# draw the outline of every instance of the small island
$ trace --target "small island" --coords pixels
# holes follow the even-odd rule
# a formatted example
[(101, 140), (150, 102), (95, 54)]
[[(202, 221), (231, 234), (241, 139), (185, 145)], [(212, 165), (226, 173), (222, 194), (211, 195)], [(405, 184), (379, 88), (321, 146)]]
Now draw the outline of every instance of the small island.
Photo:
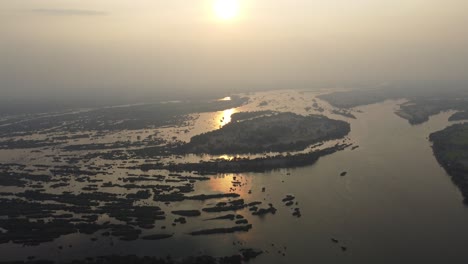
[(284, 155), (280, 154), (272, 157), (251, 158), (236, 158), (231, 160), (219, 159), (215, 161), (188, 163), (179, 163), (165, 164), (161, 163), (155, 164), (143, 164), (131, 169), (139, 169), (143, 171), (156, 170), (181, 171), (190, 172), (197, 172), (200, 174), (235, 173), (250, 172), (265, 172), (283, 168), (289, 168), (306, 166), (314, 164), (320, 157), (332, 154), (345, 149), (351, 146), (350, 144), (337, 144), (335, 146), (302, 154), (290, 155)]

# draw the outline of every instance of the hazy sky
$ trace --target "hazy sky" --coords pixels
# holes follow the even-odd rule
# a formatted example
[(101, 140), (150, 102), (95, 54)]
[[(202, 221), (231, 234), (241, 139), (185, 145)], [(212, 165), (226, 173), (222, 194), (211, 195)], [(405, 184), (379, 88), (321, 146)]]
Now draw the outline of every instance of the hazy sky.
[(259, 87), (292, 88), (327, 82), (344, 83), (350, 81), (385, 83), (394, 80), (455, 80), (468, 79), (468, 0), (240, 0), (240, 15), (229, 21), (222, 21), (214, 15), (212, 9), (213, 1), (203, 0), (0, 0), (0, 93), (2, 97), (67, 96), (114, 94), (134, 95), (173, 91), (246, 90)]

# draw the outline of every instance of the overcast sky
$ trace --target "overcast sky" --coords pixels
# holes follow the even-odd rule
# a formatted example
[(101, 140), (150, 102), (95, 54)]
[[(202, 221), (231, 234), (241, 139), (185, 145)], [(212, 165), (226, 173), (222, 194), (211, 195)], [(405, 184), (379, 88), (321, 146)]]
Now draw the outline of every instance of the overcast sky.
[(373, 82), (377, 83), (398, 80), (457, 80), (468, 79), (468, 1), (464, 0), (246, 0), (240, 0), (240, 11), (238, 16), (229, 21), (222, 21), (213, 14), (211, 0), (0, 0), (0, 93), (2, 97), (71, 96), (114, 94), (133, 96), (153, 93), (243, 90), (253, 90), (261, 87), (282, 88), (301, 88), (320, 83)]

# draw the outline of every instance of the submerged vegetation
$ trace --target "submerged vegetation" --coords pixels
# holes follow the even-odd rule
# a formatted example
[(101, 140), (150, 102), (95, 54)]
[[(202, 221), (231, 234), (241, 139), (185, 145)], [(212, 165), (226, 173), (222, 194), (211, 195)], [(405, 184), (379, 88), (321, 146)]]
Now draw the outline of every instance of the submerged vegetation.
[[(231, 96), (231, 101), (179, 102), (125, 106), (32, 116), (7, 118), (2, 121), (0, 129), (0, 150), (15, 158), (18, 152), (25, 158), (0, 163), (0, 198), (3, 208), (0, 212), (0, 246), (15, 245), (32, 247), (58, 244), (58, 250), (73, 246), (67, 244), (67, 236), (78, 236), (83, 239), (112, 246), (118, 240), (128, 243), (135, 241), (170, 242), (188, 236), (194, 239), (199, 236), (218, 235), (250, 231), (256, 228), (256, 220), (277, 217), (277, 212), (282, 212), (292, 219), (302, 218), (302, 213), (294, 196), (287, 196), (286, 200), (274, 200), (263, 186), (249, 186), (241, 172), (261, 172), (312, 165), (321, 157), (344, 149), (350, 146), (345, 137), (351, 131), (348, 122), (330, 119), (320, 115), (301, 115), (294, 113), (269, 110), (233, 113), (231, 122), (217, 130), (211, 131), (212, 127), (197, 133), (194, 125), (201, 112), (225, 110), (248, 103), (248, 98)], [(186, 262), (203, 259), (213, 263), (240, 263), (256, 256), (262, 252), (243, 248), (237, 255), (230, 257), (188, 258)], [(225, 173), (233, 173), (222, 189), (213, 190), (209, 187), (211, 182)], [(227, 158), (218, 155), (204, 160), (204, 154), (258, 153), (254, 156)], [(140, 263), (157, 260), (163, 263), (180, 263), (172, 260), (166, 262), (160, 258), (145, 259), (138, 256), (118, 257)], [(87, 263), (105, 263), (116, 259), (112, 256), (98, 258), (88, 258)], [(178, 138), (189, 134), (190, 143)], [(34, 261), (36, 256), (28, 256), (28, 262)], [(26, 256), (17, 258), (24, 262)], [(279, 254), (284, 256), (284, 247)], [(306, 111), (317, 113), (314, 109)], [(242, 188), (251, 188), (242, 192)], [(273, 205), (282, 204), (282, 208)]]
[(37, 133), (47, 133), (64, 131), (68, 133), (87, 131), (105, 131), (134, 130), (164, 126), (175, 125), (186, 120), (185, 115), (193, 113), (210, 112), (222, 110), (240, 106), (246, 103), (248, 99), (244, 97), (240, 97), (232, 96), (230, 101), (209, 100), (199, 101), (173, 102), (168, 103), (164, 102), (121, 106), (115, 107), (108, 107), (72, 112), (68, 112), (61, 114), (39, 114), (31, 116), (18, 117), (11, 118), (10, 122), (4, 121), (0, 128), (0, 137), (8, 137), (24, 135), (31, 135)]

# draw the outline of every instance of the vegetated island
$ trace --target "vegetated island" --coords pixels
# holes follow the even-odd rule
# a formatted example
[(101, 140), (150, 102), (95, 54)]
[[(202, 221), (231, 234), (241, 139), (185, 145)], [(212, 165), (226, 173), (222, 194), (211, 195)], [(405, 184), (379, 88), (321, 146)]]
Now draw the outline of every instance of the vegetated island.
[(386, 89), (358, 90), (331, 93), (318, 96), (318, 98), (326, 101), (336, 108), (345, 109), (382, 102), (386, 100), (407, 99), (408, 102), (401, 104), (399, 109), (394, 113), (406, 120), (412, 125), (421, 124), (429, 120), (429, 117), (440, 113), (444, 111), (452, 110), (463, 111), (450, 117), (450, 121), (463, 120), (468, 118), (468, 96), (465, 90), (453, 90), (447, 91), (439, 90), (416, 89), (388, 88)]
[[(189, 143), (183, 144), (168, 148), (154, 147), (133, 151), (133, 155), (137, 157), (146, 158), (157, 156), (162, 153), (180, 155), (192, 153), (199, 154), (212, 154), (216, 155), (227, 154), (239, 154), (277, 152), (281, 153), (304, 150), (308, 146), (330, 140), (344, 138), (350, 131), (350, 124), (344, 121), (330, 119), (324, 116), (315, 115), (303, 116), (288, 112), (259, 111), (257, 112), (243, 112), (232, 115), (233, 121), (220, 129), (193, 137)], [(322, 156), (331, 154), (337, 151), (342, 150), (350, 146), (349, 144), (337, 144), (331, 147), (306, 153), (293, 155), (283, 154), (258, 158), (247, 158), (219, 159), (205, 162), (185, 163), (158, 163), (154, 164), (148, 163), (135, 167), (144, 171), (152, 170), (187, 171), (195, 171), (202, 174), (219, 173), (262, 172), (283, 168), (306, 166), (314, 163)]]
[(373, 89), (371, 90), (356, 90), (348, 91), (334, 92), (327, 94), (319, 95), (318, 98), (326, 101), (331, 105), (337, 108), (343, 109), (347, 109), (359, 106), (367, 105), (381, 102), (390, 99), (397, 99), (402, 97), (401, 95), (393, 91), (382, 89)]
[[(218, 111), (238, 107), (248, 102), (248, 97), (231, 96), (231, 100), (227, 101), (213, 100), (191, 100), (180, 102), (159, 102), (113, 107), (102, 107), (85, 111), (66, 112), (62, 114), (46, 115), (36, 114), (32, 114), (26, 117), (13, 117), (6, 122), (0, 123), (0, 137), (24, 136), (39, 133), (63, 132), (67, 134), (72, 133), (104, 132), (124, 130), (132, 130), (147, 129), (165, 126), (175, 126), (187, 121), (187, 115), (194, 113), (198, 113)], [(11, 148), (19, 146), (22, 147), (28, 144), (37, 147), (46, 143), (51, 144), (51, 142), (42, 142), (29, 141), (25, 142), (1, 142), (0, 146)], [(66, 140), (66, 138), (62, 138), (61, 141)]]
[(267, 157), (251, 159), (247, 158), (235, 158), (231, 160), (220, 159), (215, 161), (199, 162), (195, 163), (165, 164), (161, 163), (155, 164), (145, 164), (134, 167), (128, 167), (132, 169), (141, 169), (142, 171), (157, 170), (180, 171), (197, 172), (201, 174), (232, 173), (253, 172), (264, 172), (284, 168), (298, 167), (312, 165), (322, 156), (328, 155), (344, 149), (350, 146), (349, 144), (338, 144), (332, 147), (303, 154), (289, 155), (279, 155), (271, 157)]
[(315, 115), (303, 116), (288, 112), (279, 113), (273, 112), (252, 112), (235, 114), (232, 117), (235, 121), (228, 124), (220, 129), (192, 137), (189, 143), (181, 146), (177, 151), (181, 153), (212, 154), (237, 154), (256, 153), (297, 151), (302, 150), (313, 144), (329, 140), (338, 139), (347, 135), (350, 131), (350, 126), (347, 122), (330, 119), (324, 116)]
[[(400, 109), (395, 112), (398, 116), (408, 120), (409, 123), (413, 125), (421, 124), (429, 120), (430, 116), (438, 114), (445, 111), (452, 110), (457, 110), (462, 111), (468, 109), (468, 102), (466, 99), (454, 98), (428, 98), (423, 99), (414, 99), (404, 104), (400, 105)], [(460, 118), (461, 113), (460, 115), (452, 116), (448, 119), (451, 121), (457, 120), (453, 118)]]
[(430, 139), (433, 143), (432, 147), (436, 158), (438, 161), (444, 168), (451, 177), (453, 181), (461, 191), (464, 198), (464, 203), (468, 206), (468, 123), (458, 124), (450, 126), (443, 130), (431, 134)]

